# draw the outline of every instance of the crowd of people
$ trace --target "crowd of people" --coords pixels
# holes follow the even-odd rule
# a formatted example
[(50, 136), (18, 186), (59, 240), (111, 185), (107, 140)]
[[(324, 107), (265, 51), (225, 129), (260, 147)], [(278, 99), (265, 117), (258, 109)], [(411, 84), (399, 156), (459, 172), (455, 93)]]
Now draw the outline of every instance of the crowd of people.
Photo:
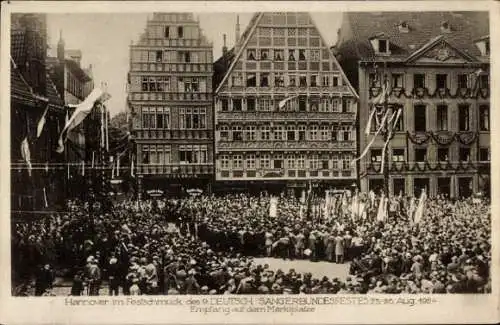
[[(115, 204), (112, 209), (96, 209), (83, 202), (69, 202), (67, 211), (26, 222), (13, 223), (12, 254), (14, 276), (26, 282), (13, 294), (20, 295), (50, 295), (55, 277), (72, 277), (71, 295), (97, 295), (105, 293), (112, 295), (230, 294), (369, 293), (469, 293), (491, 292), (490, 268), (491, 260), (490, 230), (491, 226), (489, 201), (471, 199), (455, 201), (442, 198), (428, 199), (424, 215), (418, 223), (412, 220), (409, 200), (399, 197), (396, 211), (385, 220), (376, 220), (377, 204), (367, 205), (367, 214), (354, 217), (346, 204), (340, 204), (328, 214), (314, 213), (297, 198), (279, 197), (276, 215), (270, 216), (271, 196), (229, 195), (221, 196), (202, 196), (137, 202), (130, 200)], [(333, 276), (314, 277), (312, 273), (301, 273), (294, 270), (276, 270), (266, 264), (258, 263), (257, 257), (320, 260), (335, 263), (348, 263), (350, 277), (344, 279)]]

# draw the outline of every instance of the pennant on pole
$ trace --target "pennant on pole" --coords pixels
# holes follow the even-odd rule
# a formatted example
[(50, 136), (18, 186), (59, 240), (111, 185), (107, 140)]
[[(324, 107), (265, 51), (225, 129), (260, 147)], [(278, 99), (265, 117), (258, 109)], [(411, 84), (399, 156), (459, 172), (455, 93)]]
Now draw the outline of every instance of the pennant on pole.
[(383, 124), (384, 124), (388, 117), (388, 111), (387, 111), (384, 116), (380, 126), (379, 128), (360, 156), (351, 161), (351, 165), (354, 165), (356, 161), (357, 161), (363, 158), (368, 152), (371, 146), (374, 142), (376, 138), (379, 134), (383, 128)]
[(369, 118), (367, 124), (365, 128), (365, 135), (369, 135), (370, 134), (372, 121), (376, 111), (376, 110), (375, 106), (372, 110), (372, 111), (369, 116)]
[(94, 88), (94, 89), (85, 100), (81, 103), (75, 106), (76, 108), (74, 112), (65, 125), (65, 126), (59, 137), (58, 144), (57, 152), (61, 154), (64, 150), (64, 142), (66, 141), (68, 132), (72, 130), (82, 122), (91, 111), (94, 106), (97, 102), (103, 102), (107, 100), (112, 97), (107, 93), (103, 92), (100, 88)]
[(46, 190), (45, 186), (43, 189), (44, 201), (45, 208), (49, 207), (48, 206), (48, 203), (46, 191)]
[(388, 137), (384, 144), (382, 151), (382, 159), (381, 164), (380, 173), (384, 173), (385, 158), (387, 147), (392, 138), (393, 130), (395, 127), (397, 123), (401, 113), (401, 107), (397, 112), (393, 112), (392, 117), (388, 120), (388, 124), (392, 124), (391, 128), (390, 128)]
[(40, 119), (37, 124), (37, 138), (39, 138), (43, 130), (44, 126), (46, 122), (46, 115), (48, 111), (49, 107), (48, 103), (47, 105), (46, 103), (46, 107)]
[(116, 173), (117, 177), (119, 176), (120, 168), (120, 156), (117, 156), (117, 169)]
[(27, 135), (21, 143), (21, 155), (22, 157), (25, 161), (27, 166), (28, 174), (31, 178), (32, 174), (32, 168), (30, 154), (30, 152), (28, 138)]
[(377, 215), (376, 219), (380, 222), (384, 222), (386, 219), (386, 208), (387, 200), (384, 194), (382, 194), (380, 200)]
[(299, 96), (297, 95), (293, 95), (295, 96), (288, 97), (280, 101), (278, 104), (279, 109), (283, 109), (284, 106), (285, 108), (286, 103), (292, 99), (296, 98)]
[(427, 197), (425, 189), (423, 189), (422, 192), (418, 205), (416, 209), (414, 219), (414, 223), (417, 224), (422, 220), (424, 213), (426, 201)]

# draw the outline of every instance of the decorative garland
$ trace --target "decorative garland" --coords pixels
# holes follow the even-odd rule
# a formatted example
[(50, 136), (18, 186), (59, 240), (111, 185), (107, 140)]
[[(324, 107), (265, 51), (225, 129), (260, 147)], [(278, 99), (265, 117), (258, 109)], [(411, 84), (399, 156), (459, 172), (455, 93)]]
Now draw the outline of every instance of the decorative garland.
[(459, 142), (464, 145), (469, 145), (473, 143), (478, 138), (478, 134), (477, 132), (469, 131), (462, 131), (454, 135), (456, 139)]
[[(406, 99), (417, 98), (421, 99), (425, 97), (434, 98), (442, 98), (440, 99), (448, 98), (453, 99), (460, 98), (464, 99), (471, 98), (475, 99), (480, 98), (485, 99), (489, 98), (490, 92), (489, 88), (480, 88), (473, 92), (470, 88), (458, 88), (454, 94), (451, 93), (450, 89), (446, 88), (437, 88), (431, 93), (428, 88), (419, 87), (413, 88), (408, 94), (405, 88), (398, 87), (389, 90), (387, 94), (389, 97), (393, 96), (398, 99), (404, 96)], [(382, 89), (381, 87), (371, 87), (369, 93), (369, 99), (374, 98), (381, 94)]]
[(407, 130), (407, 135), (411, 142), (418, 145), (421, 145), (428, 142), (428, 141), (431, 137), (431, 133), (429, 132), (421, 132), (413, 134), (412, 134), (408, 131)]
[(445, 146), (450, 145), (455, 139), (455, 135), (453, 132), (449, 131), (439, 131), (431, 133), (431, 135), (433, 139), (437, 144)]

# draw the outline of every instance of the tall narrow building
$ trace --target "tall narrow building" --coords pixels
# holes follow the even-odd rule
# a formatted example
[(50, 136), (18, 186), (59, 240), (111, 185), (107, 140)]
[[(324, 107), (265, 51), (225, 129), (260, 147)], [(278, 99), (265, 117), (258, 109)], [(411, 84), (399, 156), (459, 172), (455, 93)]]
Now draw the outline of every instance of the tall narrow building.
[(135, 161), (139, 192), (154, 190), (177, 193), (181, 190), (194, 187), (209, 191), (213, 173), (213, 148), (212, 79), (213, 63), (212, 44), (208, 42), (193, 15), (188, 13), (156, 13), (148, 21), (144, 32), (137, 43), (130, 46), (130, 65), (128, 95), (129, 114), (132, 120), (132, 129), (131, 133), (136, 144)]
[(215, 133), (216, 177), (218, 185), (226, 188), (265, 189), (275, 192), (285, 191), (291, 194), (298, 194), (310, 180), (319, 188), (350, 187), (356, 180), (356, 166), (350, 162), (356, 157), (356, 129), (357, 95), (316, 27), (312, 18), (308, 13), (266, 13), (256, 13), (232, 50), (225, 52), (215, 64)]

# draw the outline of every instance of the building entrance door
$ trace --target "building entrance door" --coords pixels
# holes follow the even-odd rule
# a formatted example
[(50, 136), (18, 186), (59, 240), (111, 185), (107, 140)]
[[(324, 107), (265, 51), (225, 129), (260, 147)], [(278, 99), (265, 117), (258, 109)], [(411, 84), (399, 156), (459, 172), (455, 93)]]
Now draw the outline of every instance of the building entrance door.
[(458, 183), (459, 187), (458, 191), (459, 197), (464, 197), (466, 198), (471, 196), (472, 194), (472, 178), (470, 177), (460, 177), (462, 178), (458, 178)]
[(415, 178), (414, 181), (414, 196), (416, 197), (420, 197), (421, 194), (423, 189), (426, 190), (428, 196), (429, 194), (429, 179), (427, 178)]

